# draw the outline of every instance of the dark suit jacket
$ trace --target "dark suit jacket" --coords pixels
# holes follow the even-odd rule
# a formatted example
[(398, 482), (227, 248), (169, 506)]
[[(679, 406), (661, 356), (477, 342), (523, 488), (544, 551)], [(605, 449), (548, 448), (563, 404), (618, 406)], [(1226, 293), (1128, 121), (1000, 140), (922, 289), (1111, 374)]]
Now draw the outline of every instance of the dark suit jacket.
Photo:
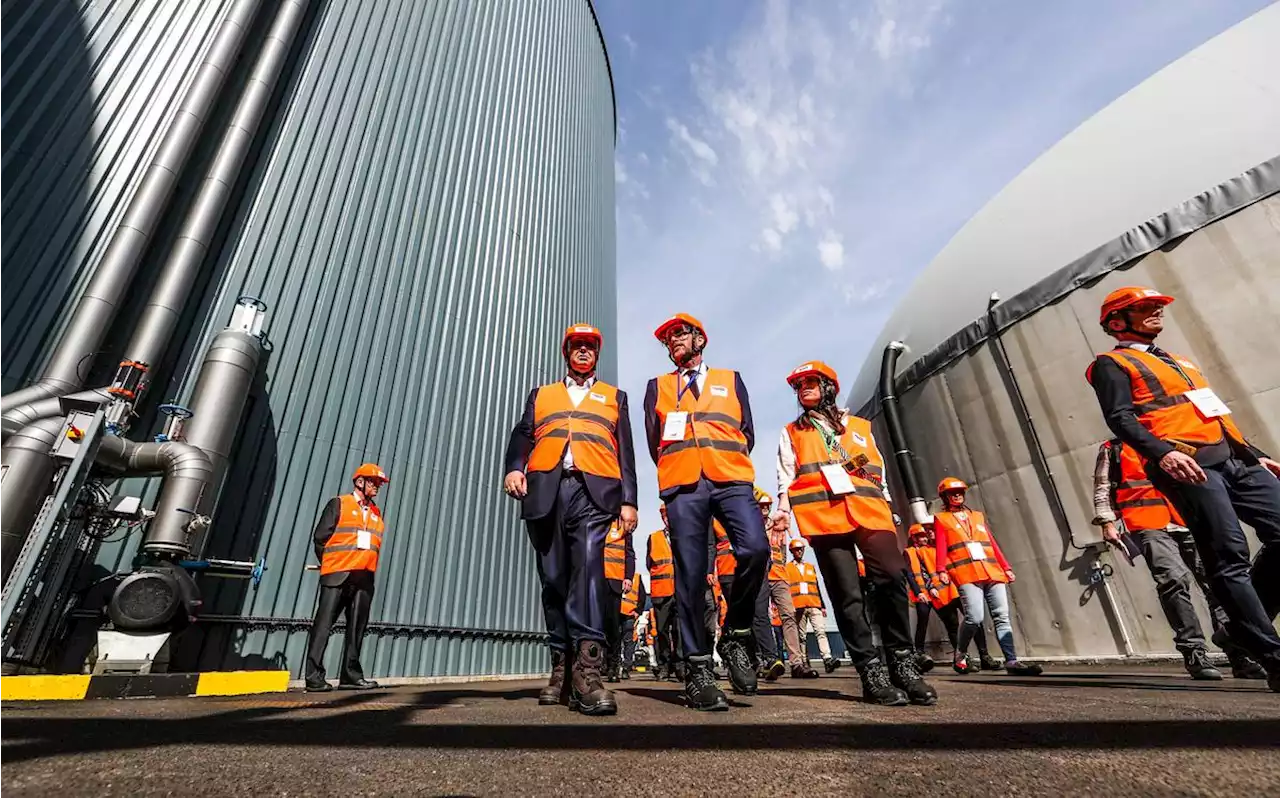
[[(637, 506), (637, 485), (633, 444), (627, 395), (620, 389), (616, 392), (619, 408), (618, 427), (616, 433), (621, 479), (611, 479), (587, 474), (583, 475), (589, 495), (596, 506), (613, 515), (619, 514), (623, 505)], [(558, 463), (552, 471), (527, 473), (528, 493), (522, 503), (521, 518), (528, 520), (543, 518), (551, 512), (555, 503), (561, 478), (561, 468)], [(534, 413), (536, 396), (539, 389), (535, 388), (529, 394), (523, 414), (511, 432), (506, 452), (504, 474), (526, 468), (528, 458), (534, 447)]]

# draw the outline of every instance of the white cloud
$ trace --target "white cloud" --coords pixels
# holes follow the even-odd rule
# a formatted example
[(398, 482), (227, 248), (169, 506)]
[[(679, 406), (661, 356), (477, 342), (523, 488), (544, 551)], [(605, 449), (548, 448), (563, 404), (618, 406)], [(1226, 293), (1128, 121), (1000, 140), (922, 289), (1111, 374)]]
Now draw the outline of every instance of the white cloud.
[(772, 210), (775, 226), (781, 234), (786, 234), (794, 230), (799, 220), (798, 214), (785, 197), (779, 194), (774, 194), (770, 200), (770, 206)]
[(695, 178), (706, 187), (716, 184), (711, 171), (719, 162), (719, 158), (714, 148), (703, 139), (694, 135), (684, 123), (669, 116), (665, 121), (668, 129)]
[(628, 182), (628, 175), (625, 167), (621, 159), (615, 158), (615, 180), (617, 184), (621, 185)]
[(827, 231), (817, 245), (817, 249), (822, 265), (828, 269), (833, 271), (841, 269), (844, 265), (845, 255), (843, 243), (838, 235), (832, 231)]
[(621, 37), (624, 42), (627, 46), (631, 55), (635, 55), (638, 49), (638, 46), (635, 40), (628, 34), (624, 33)]
[(761, 234), (762, 240), (769, 251), (776, 253), (781, 251), (782, 247), (782, 236), (778, 231), (771, 228), (765, 228)]
[(874, 48), (876, 53), (884, 60), (888, 60), (893, 56), (896, 42), (894, 31), (896, 27), (896, 22), (892, 19), (887, 19), (882, 22), (875, 38)]

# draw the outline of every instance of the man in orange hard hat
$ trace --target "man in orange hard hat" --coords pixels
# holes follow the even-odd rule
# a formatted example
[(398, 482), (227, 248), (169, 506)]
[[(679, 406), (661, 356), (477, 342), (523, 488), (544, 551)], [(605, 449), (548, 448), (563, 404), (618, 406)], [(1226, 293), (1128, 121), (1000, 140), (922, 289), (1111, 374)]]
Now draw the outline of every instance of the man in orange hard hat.
[[(1099, 355), (1086, 371), (1108, 427), (1122, 443), (1135, 450), (1153, 487), (1171, 502), (1189, 527), (1207, 572), (1212, 590), (1228, 617), (1228, 634), (1264, 667), (1271, 690), (1280, 692), (1280, 639), (1273, 626), (1280, 600), (1280, 465), (1246, 441), (1225, 401), (1214, 392), (1203, 372), (1189, 358), (1162, 350), (1154, 342), (1163, 329), (1165, 309), (1175, 299), (1152, 288), (1131, 285), (1111, 292), (1101, 305), (1100, 326), (1118, 342), (1115, 348)], [(1253, 564), (1241, 520), (1253, 527), (1262, 546)]]
[(345, 613), (346, 624), (338, 687), (345, 689), (371, 689), (379, 686), (376, 682), (365, 678), (360, 661), (361, 648), (369, 617), (374, 588), (374, 577), (385, 532), (382, 513), (375, 500), (382, 487), (390, 481), (386, 474), (377, 464), (367, 463), (357, 468), (352, 476), (354, 492), (331, 498), (324, 508), (313, 532), (314, 549), (320, 564), (320, 594), (315, 618), (310, 632), (305, 672), (306, 690), (323, 693), (332, 689), (326, 680), (323, 660), (331, 628), (339, 613)]
[(645, 424), (650, 453), (657, 466), (660, 497), (668, 510), (675, 569), (677, 614), (686, 669), (684, 697), (687, 705), (698, 710), (727, 711), (728, 701), (715, 682), (712, 666), (712, 642), (703, 623), (709, 565), (708, 534), (713, 518), (721, 522), (729, 538), (737, 564), (718, 650), (736, 693), (750, 695), (757, 691), (757, 676), (751, 661), (751, 623), (757, 596), (768, 565), (768, 544), (761, 515), (753, 497), (754, 470), (750, 457), (755, 438), (748, 395), (738, 372), (708, 367), (702, 357), (708, 338), (704, 324), (683, 312), (664, 321), (654, 332), (677, 368), (648, 382), (644, 405)]
[(568, 326), (560, 342), (567, 373), (563, 379), (531, 390), (522, 416), (511, 432), (505, 458), (504, 492), (521, 502), (521, 514), (536, 552), (542, 604), (551, 650), (551, 678), (538, 697), (541, 704), (567, 703), (571, 709), (590, 715), (611, 715), (617, 712), (616, 698), (602, 683), (607, 652), (606, 613), (619, 611), (611, 597), (605, 569), (606, 535), (616, 519), (625, 535), (633, 533), (637, 522), (637, 493), (631, 430), (626, 393), (595, 377), (603, 336), (598, 329), (585, 323)]

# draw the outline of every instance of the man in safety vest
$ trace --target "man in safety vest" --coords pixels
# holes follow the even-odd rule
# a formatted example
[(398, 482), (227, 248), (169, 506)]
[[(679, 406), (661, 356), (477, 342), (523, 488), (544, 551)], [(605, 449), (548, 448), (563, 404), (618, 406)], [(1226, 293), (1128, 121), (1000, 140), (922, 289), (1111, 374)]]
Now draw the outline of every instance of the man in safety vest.
[(619, 611), (609, 598), (611, 592), (606, 579), (606, 536), (615, 519), (627, 535), (636, 527), (637, 492), (631, 431), (626, 393), (596, 378), (596, 368), (603, 339), (599, 330), (585, 323), (568, 326), (561, 340), (561, 352), (568, 370), (564, 379), (531, 390), (522, 417), (512, 431), (506, 452), (504, 492), (522, 502), (521, 515), (536, 553), (542, 604), (551, 650), (551, 678), (538, 697), (541, 704), (567, 703), (572, 710), (591, 715), (611, 715), (617, 712), (616, 698), (601, 682), (606, 655), (606, 614)]
[[(1150, 288), (1134, 286), (1111, 291), (1102, 304), (1099, 324), (1118, 342), (1115, 349), (1100, 354), (1086, 372), (1108, 426), (1120, 441), (1133, 449), (1142, 460), (1152, 487), (1168, 498), (1190, 527), (1214, 594), (1228, 617), (1232, 639), (1246, 649), (1267, 671), (1269, 688), (1280, 693), (1280, 637), (1273, 626), (1280, 600), (1280, 465), (1247, 442), (1234, 421), (1231, 408), (1214, 392), (1202, 371), (1188, 358), (1161, 350), (1154, 341), (1162, 331), (1165, 308), (1174, 298)], [(1253, 527), (1262, 548), (1252, 564), (1242, 520)]]
[(708, 367), (702, 356), (708, 339), (704, 325), (691, 315), (678, 314), (659, 324), (654, 336), (665, 346), (676, 370), (649, 381), (644, 404), (647, 441), (658, 472), (659, 494), (669, 512), (681, 641), (687, 667), (684, 696), (688, 706), (701, 710), (728, 710), (728, 701), (716, 684), (712, 667), (712, 642), (703, 624), (708, 568), (707, 534), (713, 517), (723, 523), (736, 558), (736, 570), (718, 650), (727, 667), (731, 685), (736, 693), (750, 695), (757, 691), (757, 677), (751, 661), (751, 621), (759, 588), (767, 568), (768, 548), (763, 521), (753, 498), (754, 470), (750, 456), (755, 437), (748, 395), (738, 372)]
[[(958, 636), (962, 614), (958, 588), (953, 584), (943, 585), (932, 578), (937, 569), (933, 522), (931, 518), (926, 525), (914, 524), (909, 528), (909, 544), (904, 553), (907, 559), (911, 577), (912, 598), (916, 608), (915, 646), (922, 658), (930, 614), (936, 612), (943, 625), (954, 653), (958, 651)], [(972, 634), (979, 653), (981, 670), (1003, 670), (1003, 664), (990, 656), (984, 626), (979, 626)], [(954, 666), (961, 675), (978, 671), (967, 659), (953, 655)], [(930, 658), (929, 669), (934, 664)], [(922, 660), (922, 670), (926, 669)]]
[(605, 631), (608, 648), (607, 665), (607, 681), (614, 684), (622, 679), (623, 620), (627, 613), (623, 612), (626, 593), (630, 592), (635, 580), (635, 555), (631, 532), (626, 531), (620, 521), (615, 521), (606, 536), (604, 556), (604, 570), (608, 589), (607, 606), (605, 614)]
[(320, 564), (320, 591), (316, 615), (311, 629), (306, 662), (305, 683), (307, 691), (324, 692), (333, 689), (326, 680), (323, 660), (331, 628), (340, 612), (345, 613), (346, 626), (338, 687), (346, 689), (371, 689), (379, 686), (376, 682), (365, 678), (360, 661), (361, 648), (369, 617), (375, 582), (374, 578), (385, 533), (385, 527), (381, 511), (375, 502), (378, 493), (390, 479), (378, 465), (367, 463), (357, 468), (352, 477), (354, 492), (331, 498), (324, 508), (313, 532), (314, 549)]
[(677, 620), (675, 572), (667, 508), (661, 505), (659, 510), (663, 523), (663, 528), (651, 534), (648, 539), (646, 565), (650, 579), (650, 597), (652, 604), (651, 633), (655, 635), (653, 671), (656, 680), (677, 680), (677, 669), (683, 666), (677, 662), (678, 642), (680, 630)]
[(622, 645), (621, 678), (628, 681), (633, 668), (637, 637), (636, 630), (641, 611), (648, 600), (648, 595), (640, 578), (633, 575), (629, 587), (623, 596), (620, 611), (623, 619), (621, 629)]
[(1211, 590), (1191, 534), (1177, 510), (1147, 479), (1142, 460), (1132, 448), (1115, 440), (1104, 442), (1099, 446), (1094, 475), (1094, 524), (1101, 527), (1103, 539), (1116, 548), (1128, 552), (1117, 521), (1136, 542), (1156, 585), (1158, 599), (1174, 635), (1175, 647), (1183, 655), (1185, 668), (1195, 680), (1220, 680), (1223, 674), (1209, 661), (1203, 632), (1191, 598), (1192, 583), (1198, 585), (1208, 605), (1214, 629), (1213, 640), (1226, 652), (1235, 678), (1265, 679), (1266, 675), (1261, 666), (1231, 640), (1226, 630), (1227, 617)]
[(750, 652), (759, 677), (773, 683), (787, 671), (781, 654), (785, 649), (785, 639), (781, 644), (775, 636), (774, 612), (769, 574), (775, 571), (772, 529), (774, 523), (772, 510), (773, 500), (762, 488), (754, 487), (754, 493), (770, 545), (770, 557), (765, 579), (761, 580), (754, 609), (752, 623), (754, 650)]
[(806, 546), (801, 538), (790, 540), (789, 547), (793, 559), (786, 567), (786, 578), (789, 584), (799, 632), (801, 636), (800, 646), (807, 649), (807, 635), (811, 630), (816, 638), (818, 647), (827, 673), (831, 673), (840, 666), (840, 662), (832, 656), (825, 626), (827, 611), (818, 586), (818, 574), (814, 564), (803, 562)]
[(789, 519), (780, 517), (770, 522), (768, 534), (770, 549), (770, 560), (766, 578), (769, 600), (776, 609), (780, 622), (783, 639), (792, 678), (818, 678), (818, 673), (809, 665), (807, 653), (803, 645), (795, 608), (792, 598), (792, 585), (788, 578), (786, 553), (788, 532), (790, 527)]

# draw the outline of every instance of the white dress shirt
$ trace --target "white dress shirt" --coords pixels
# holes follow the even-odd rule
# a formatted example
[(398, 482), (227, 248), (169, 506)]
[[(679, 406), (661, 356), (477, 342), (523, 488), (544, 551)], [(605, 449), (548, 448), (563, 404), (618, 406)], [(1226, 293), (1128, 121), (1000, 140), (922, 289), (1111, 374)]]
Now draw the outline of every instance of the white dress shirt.
[(701, 362), (698, 366), (679, 370), (678, 394), (688, 383), (690, 373), (697, 373), (696, 384), (700, 395), (704, 391), (708, 372), (708, 367), (705, 362)]
[[(575, 408), (583, 401), (596, 381), (594, 375), (581, 384), (571, 377), (566, 376), (564, 382), (569, 396)], [(566, 445), (562, 462), (563, 469), (567, 471), (575, 469), (571, 447)]]
[[(796, 455), (787, 429), (785, 426), (780, 435), (776, 466), (778, 482), (778, 510), (790, 511), (787, 491), (796, 478)], [(811, 418), (815, 423), (820, 424), (834, 435), (835, 431), (821, 418), (815, 419)], [(882, 491), (886, 501), (891, 501), (886, 478), (882, 485)], [(840, 409), (842, 424), (850, 415), (848, 410)], [(879, 454), (878, 448), (871, 439), (872, 448)]]

